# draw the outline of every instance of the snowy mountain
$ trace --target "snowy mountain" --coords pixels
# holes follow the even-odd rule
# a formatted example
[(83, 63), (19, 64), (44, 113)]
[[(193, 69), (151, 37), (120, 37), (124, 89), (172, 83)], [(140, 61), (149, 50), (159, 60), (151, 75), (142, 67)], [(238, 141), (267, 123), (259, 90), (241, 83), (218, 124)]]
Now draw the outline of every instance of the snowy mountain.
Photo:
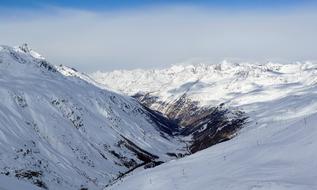
[(196, 103), (201, 107), (207, 106), (217, 106), (221, 105), (232, 108), (238, 108), (246, 112), (254, 121), (265, 123), (276, 120), (280, 120), (308, 115), (315, 112), (317, 105), (314, 88), (315, 90), (317, 83), (317, 64), (311, 62), (287, 64), (270, 63), (264, 64), (242, 63), (229, 63), (225, 61), (223, 63), (212, 65), (205, 64), (189, 65), (184, 66), (180, 65), (161, 70), (135, 70), (129, 71), (121, 70), (108, 73), (97, 72), (90, 75), (99, 82), (128, 95), (135, 96), (145, 104), (153, 109), (158, 110), (168, 115), (168, 107), (183, 98)]
[(134, 173), (117, 183), (109, 189), (114, 190), (162, 190), (172, 190), (179, 189), (194, 190), (198, 189), (203, 190), (217, 189), (226, 190), (243, 190), (247, 189), (254, 190), (308, 190), (317, 189), (317, 184), (316, 180), (317, 174), (316, 169), (317, 163), (316, 159), (317, 153), (316, 149), (317, 143), (317, 113), (302, 119), (290, 124), (280, 124), (276, 123), (260, 127), (254, 127), (244, 130), (235, 138), (229, 141), (216, 145), (197, 153), (184, 158), (166, 163), (154, 168)]
[[(87, 76), (67, 67), (52, 65), (36, 52), (24, 45), (14, 48), (6, 46), (0, 46), (0, 172), (0, 181), (9, 177), (11, 181), (18, 179), (17, 188), (27, 183), (27, 187), (32, 184), (45, 189), (102, 189), (117, 178), (130, 171), (141, 166), (149, 167), (171, 159), (168, 153), (181, 154), (187, 153), (186, 144), (172, 135), (178, 130), (176, 125), (170, 120), (155, 112), (145, 108), (134, 99), (100, 88)], [(0, 189), (10, 189), (10, 186), (0, 183)]]
[[(184, 66), (180, 65), (161, 70), (146, 70), (116, 71), (108, 73), (97, 72), (89, 76), (66, 66), (53, 66), (42, 56), (25, 45), (16, 48), (0, 45), (0, 189), (48, 189), (86, 190), (117, 189), (115, 190), (182, 189), (317, 189), (317, 184), (314, 180), (317, 176), (316, 167), (317, 121), (317, 65), (311, 62), (287, 64), (269, 63), (265, 64), (235, 63), (224, 62), (216, 65), (201, 64)], [(111, 91), (112, 87), (116, 92)]]
[[(317, 184), (315, 180), (317, 173), (314, 169), (317, 164), (316, 158), (317, 93), (317, 64), (312, 62), (293, 63), (287, 64), (269, 63), (265, 64), (245, 63), (231, 63), (224, 61), (223, 63), (212, 65), (208, 64), (186, 65), (180, 65), (160, 70), (137, 70), (127, 71), (123, 70), (106, 73), (98, 72), (91, 74), (92, 78), (101, 83), (118, 91), (136, 98), (143, 104), (162, 113), (169, 118), (180, 119), (179, 123), (185, 128), (190, 127), (182, 117), (191, 119), (198, 116), (192, 108), (202, 110), (213, 108), (224, 108), (244, 113), (248, 118), (247, 123), (232, 140), (221, 143), (182, 159), (170, 161), (155, 168), (139, 172), (135, 172), (109, 188), (119, 190), (132, 189), (189, 189), (253, 189), (317, 189)], [(234, 116), (236, 112), (231, 112), (227, 117)]]

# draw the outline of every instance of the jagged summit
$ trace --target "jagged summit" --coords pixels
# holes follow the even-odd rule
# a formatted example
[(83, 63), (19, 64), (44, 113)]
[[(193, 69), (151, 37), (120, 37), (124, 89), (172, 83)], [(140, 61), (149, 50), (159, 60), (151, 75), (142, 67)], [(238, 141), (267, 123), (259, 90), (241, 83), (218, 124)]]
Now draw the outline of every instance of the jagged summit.
[(26, 53), (30, 53), (31, 49), (30, 50), (27, 43), (23, 43), (20, 47), (19, 45), (19, 49)]
[(31, 55), (33, 57), (37, 59), (45, 60), (45, 59), (42, 55), (30, 48), (28, 44), (26, 43), (22, 44), (21, 46), (17, 47), (22, 51), (26, 53)]
[(57, 72), (55, 66), (46, 61), (45, 58), (38, 53), (33, 50), (29, 48), (27, 44), (24, 44), (18, 47), (0, 46), (0, 63), (3, 63), (3, 69), (5, 68), (4, 67), (11, 72), (16, 72), (14, 71), (15, 69), (17, 73), (20, 70), (24, 70), (21, 68), (24, 68), (25, 73), (29, 73), (26, 71), (32, 72), (29, 70), (35, 70), (32, 68), (36, 67), (39, 68), (43, 71), (44, 70), (52, 71), (53, 72)]
[(7, 56), (15, 56), (17, 59), (17, 56), (23, 59), (23, 58), (25, 59), (24, 62), (25, 62), (30, 59), (46, 60), (45, 59), (45, 58), (37, 52), (30, 48), (28, 44), (25, 43), (19, 46), (12, 47), (4, 45), (0, 45), (0, 51), (2, 55), (2, 57), (5, 57), (4, 53), (5, 54), (10, 54)]

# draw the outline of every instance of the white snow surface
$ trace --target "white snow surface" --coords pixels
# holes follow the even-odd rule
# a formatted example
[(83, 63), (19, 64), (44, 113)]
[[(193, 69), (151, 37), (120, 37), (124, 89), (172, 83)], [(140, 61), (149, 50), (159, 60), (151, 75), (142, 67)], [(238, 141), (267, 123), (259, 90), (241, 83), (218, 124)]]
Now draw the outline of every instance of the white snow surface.
[(37, 187), (26, 182), (22, 181), (12, 178), (6, 176), (0, 175), (0, 190), (39, 190), (42, 188)]
[[(137, 93), (148, 93), (159, 98), (162, 102), (173, 102), (184, 94), (192, 100), (198, 101), (201, 106), (216, 106), (223, 103), (228, 107), (238, 108), (244, 111), (254, 120), (259, 123), (265, 123), (282, 120), (286, 120), (312, 114), (317, 110), (317, 99), (316, 95), (317, 83), (317, 63), (309, 62), (299, 62), (287, 64), (271, 63), (264, 64), (248, 63), (232, 63), (224, 61), (219, 64), (176, 65), (172, 66), (171, 68), (159, 70), (121, 70), (110, 72), (97, 72), (91, 74), (92, 78), (99, 82), (127, 95), (133, 95)], [(153, 104), (152, 109), (158, 109), (160, 105)]]
[[(199, 189), (204, 190), (222, 189), (239, 190), (265, 190), (304, 190), (317, 189), (316, 176), (317, 158), (317, 64), (312, 62), (299, 62), (287, 64), (271, 63), (264, 64), (246, 63), (231, 63), (224, 61), (223, 63), (212, 65), (207, 64), (187, 65), (180, 65), (160, 70), (137, 70), (127, 71), (123, 70), (105, 73), (99, 72), (91, 74), (92, 78), (117, 90), (126, 94), (131, 95), (141, 92), (156, 96), (162, 101), (172, 102), (185, 93), (188, 98), (199, 102), (200, 106), (216, 106), (223, 103), (229, 108), (237, 108), (245, 112), (250, 118), (247, 125), (234, 139), (214, 146), (190, 156), (163, 164), (155, 168), (139, 172), (135, 172), (108, 189), (119, 190), (157, 190), (161, 189), (168, 190), (180, 189), (193, 190)], [(153, 105), (154, 109), (160, 105)]]
[(245, 130), (237, 137), (224, 143), (219, 144), (187, 157), (161, 165), (155, 168), (135, 173), (108, 189), (117, 190), (179, 190), (219, 190), (310, 190), (317, 189), (317, 174), (316, 170), (317, 164), (316, 156), (317, 138), (317, 113), (297, 121), (289, 125), (280, 124), (257, 127)]
[[(88, 76), (65, 66), (52, 66), (39, 54), (27, 47), (13, 48), (0, 45), (0, 190), (37, 189), (31, 182), (38, 179), (44, 182), (49, 189), (79, 189), (84, 186), (90, 189), (135, 190), (172, 190), (176, 189), (197, 190), (223, 189), (238, 190), (306, 190), (317, 189), (317, 75), (317, 65), (312, 62), (286, 64), (270, 63), (265, 64), (235, 63), (224, 62), (216, 65), (201, 64), (185, 66), (181, 65), (161, 70), (148, 70), (116, 71), (108, 73), (97, 72), (90, 76), (106, 86), (101, 86)], [(166, 152), (180, 152), (184, 145), (174, 138), (163, 138), (145, 113), (146, 111), (133, 99), (108, 90), (111, 87), (130, 96), (138, 92), (149, 93), (163, 101), (172, 102), (185, 93), (191, 99), (199, 102), (201, 106), (216, 106), (223, 102), (229, 108), (237, 108), (245, 112), (250, 118), (248, 125), (233, 139), (181, 159), (169, 161)], [(116, 145), (125, 136), (138, 146), (168, 162), (152, 169), (134, 171), (110, 187), (105, 187), (111, 179), (120, 173), (128, 170), (125, 166), (116, 164), (119, 160), (108, 151), (113, 150), (125, 157), (137, 160), (136, 155), (127, 149)], [(37, 179), (15, 178), (15, 173), (27, 170), (42, 171), (41, 175)]]
[[(122, 136), (128, 139), (141, 148), (148, 152), (158, 156), (164, 161), (170, 159), (166, 156), (166, 152), (180, 152), (185, 145), (176, 139), (161, 136), (156, 126), (147, 115), (147, 111), (134, 99), (97, 87), (84, 75), (77, 73), (73, 70), (63, 66), (57, 67), (51, 65), (42, 57), (30, 50), (5, 46), (0, 46), (0, 172), (0, 176), (5, 174), (12, 179), (16, 174), (30, 170), (43, 172), (38, 176), (31, 179), (24, 177), (19, 177), (20, 180), (30, 184), (37, 180), (43, 181), (49, 189), (65, 189), (70, 190), (85, 187), (92, 189), (101, 189), (120, 173), (124, 173), (128, 170), (111, 151), (114, 151), (128, 160), (133, 158), (137, 163), (141, 162), (134, 153), (125, 147), (121, 147), (118, 143), (123, 140)], [(0, 189), (9, 189), (1, 183)]]

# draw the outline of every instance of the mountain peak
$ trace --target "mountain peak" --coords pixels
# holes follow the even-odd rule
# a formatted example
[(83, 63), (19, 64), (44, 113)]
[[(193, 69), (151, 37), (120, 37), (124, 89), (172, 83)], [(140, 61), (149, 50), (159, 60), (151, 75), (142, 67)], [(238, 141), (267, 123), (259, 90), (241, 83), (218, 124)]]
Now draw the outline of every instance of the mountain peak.
[(25, 53), (30, 55), (34, 58), (38, 59), (45, 60), (45, 59), (42, 55), (30, 48), (28, 44), (26, 43), (24, 43), (18, 47), (18, 51), (19, 50)]
[(25, 53), (30, 53), (31, 49), (29, 47), (27, 43), (23, 43), (20, 47), (19, 45), (19, 49)]
[(4, 63), (6, 66), (2, 68), (7, 70), (10, 69), (13, 71), (22, 70), (26, 69), (26, 67), (22, 67), (24, 68), (22, 69), (21, 65), (27, 65), (27, 67), (32, 66), (32, 65), (37, 67), (44, 68), (47, 70), (55, 72), (57, 71), (55, 67), (45, 60), (45, 58), (38, 53), (34, 51), (25, 43), (20, 46), (13, 47), (7, 46), (4, 45), (0, 46), (0, 63)]

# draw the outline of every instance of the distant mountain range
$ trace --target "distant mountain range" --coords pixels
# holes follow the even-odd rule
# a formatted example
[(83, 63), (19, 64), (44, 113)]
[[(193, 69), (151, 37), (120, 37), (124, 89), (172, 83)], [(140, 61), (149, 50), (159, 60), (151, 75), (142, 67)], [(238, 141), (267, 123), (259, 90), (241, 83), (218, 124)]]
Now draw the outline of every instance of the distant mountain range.
[[(124, 94), (136, 97), (141, 103), (150, 108), (160, 112), (170, 119), (176, 119), (180, 125), (189, 129), (195, 128), (194, 119), (204, 117), (201, 111), (216, 107), (232, 111), (225, 117), (238, 119), (239, 112), (248, 117), (242, 128), (234, 139), (211, 147), (198, 153), (176, 161), (161, 165), (156, 168), (135, 173), (114, 185), (111, 189), (151, 190), (196, 189), (208, 190), (213, 189), (250, 189), (254, 190), (265, 189), (317, 189), (317, 184), (314, 179), (317, 173), (313, 168), (317, 163), (314, 159), (317, 155), (316, 147), (317, 143), (317, 64), (312, 62), (300, 62), (287, 64), (271, 63), (264, 64), (246, 63), (232, 63), (225, 61), (223, 63), (217, 64), (176, 65), (166, 69), (156, 70), (121, 70), (110, 72), (98, 72), (91, 74), (92, 78), (108, 87)], [(202, 124), (211, 128), (218, 125), (213, 122), (217, 115), (213, 115), (209, 121), (208, 125)]]
[(231, 63), (225, 62), (215, 65), (200, 64), (183, 66), (181, 65), (161, 70), (149, 70), (115, 71), (106, 73), (98, 72), (88, 75), (63, 65), (57, 66), (51, 64), (42, 56), (25, 45), (18, 47), (0, 46), (0, 189), (18, 189), (89, 190), (114, 189), (118, 190), (181, 189), (317, 189), (315, 166), (317, 125), (317, 66), (312, 62), (288, 64), (269, 63), (264, 65), (245, 63)]

